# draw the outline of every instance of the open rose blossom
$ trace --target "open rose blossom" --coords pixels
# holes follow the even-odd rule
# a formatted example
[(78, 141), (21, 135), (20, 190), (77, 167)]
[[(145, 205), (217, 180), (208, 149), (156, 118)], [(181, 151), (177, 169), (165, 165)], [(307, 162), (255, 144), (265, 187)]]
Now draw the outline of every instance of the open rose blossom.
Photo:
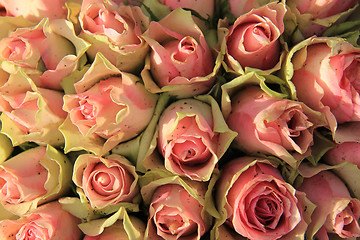
[(88, 199), (91, 205), (91, 207), (100, 209), (121, 202), (133, 202), (134, 197), (139, 193), (138, 183), (138, 176), (134, 168), (128, 160), (120, 155), (113, 154), (108, 156), (105, 158), (100, 157), (90, 154), (82, 154), (77, 159), (74, 165), (73, 178), (74, 183), (80, 188), (81, 188), (84, 194)]
[(145, 204), (149, 207), (149, 214), (146, 232), (145, 239), (168, 240), (200, 240), (203, 235), (209, 230), (212, 218), (205, 210), (205, 202), (206, 184), (202, 182), (188, 181), (184, 180), (179, 177), (164, 173), (160, 173), (157, 177), (151, 170), (145, 177), (145, 184), (142, 186), (141, 191)]
[(220, 40), (224, 36), (223, 44), (225, 44), (225, 62), (229, 71), (233, 71), (239, 74), (243, 73), (246, 67), (256, 68), (270, 71), (279, 63), (282, 50), (279, 38), (284, 30), (284, 25), (283, 21), (286, 10), (285, 4), (281, 3), (273, 2), (255, 9), (238, 17), (231, 26), (226, 26), (226, 22), (220, 22), (219, 31)]
[(21, 215), (43, 203), (56, 199), (66, 193), (70, 189), (72, 165), (68, 159), (54, 148), (50, 146), (45, 147), (40, 146), (20, 153), (0, 164), (0, 202), (7, 210), (16, 214)]
[[(203, 98), (204, 102), (199, 99), (185, 99), (179, 100), (167, 106), (161, 115), (158, 124), (158, 128), (153, 140), (154, 144), (151, 145), (150, 150), (155, 152), (151, 155), (142, 163), (146, 168), (151, 169), (164, 167), (170, 172), (188, 177), (193, 180), (202, 181), (208, 181), (219, 160), (226, 151), (236, 134), (228, 128), (223, 118), (219, 107), (213, 98)], [(160, 152), (161, 158), (156, 164), (153, 156)], [(157, 146), (158, 151), (154, 148)]]
[(327, 124), (326, 119), (324, 115), (309, 108), (304, 103), (270, 96), (259, 87), (255, 86), (249, 86), (232, 95), (231, 98), (231, 112), (226, 119), (229, 128), (238, 133), (235, 139), (236, 144), (244, 151), (250, 154), (258, 154), (256, 153), (270, 154), (278, 157), (286, 162), (293, 167), (296, 167), (303, 159), (311, 154), (311, 147), (313, 144), (313, 133), (316, 128)]
[(285, 182), (277, 168), (265, 159), (257, 159), (250, 157), (241, 157), (232, 160), (225, 165), (216, 186), (216, 202), (221, 215), (220, 222), (217, 226), (225, 222), (239, 234), (251, 240), (292, 239), (302, 239), (305, 232), (311, 211), (310, 206), (303, 193), (295, 190), (292, 185)]
[(16, 220), (6, 220), (0, 221), (0, 239), (7, 240), (17, 239), (20, 240), (36, 239), (47, 240), (82, 240), (82, 233), (77, 225), (82, 221), (64, 210), (58, 202), (54, 201), (43, 205)]
[(82, 29), (82, 31), (79, 36), (92, 44), (87, 53), (92, 61), (95, 57), (97, 52), (101, 52), (111, 63), (123, 71), (130, 72), (138, 71), (143, 67), (145, 55), (147, 54), (149, 49), (148, 45), (141, 36), (144, 31), (148, 28), (149, 20), (142, 12), (138, 6), (127, 6), (114, 4), (110, 1), (96, 0), (82, 0), (81, 10), (79, 14), (79, 19)]
[(287, 0), (286, 3), (289, 7), (294, 15), (296, 19), (297, 27), (305, 39), (314, 35), (320, 36), (324, 33), (326, 29), (342, 20), (343, 21), (345, 17), (350, 15), (350, 13), (358, 6), (358, 0), (348, 0), (344, 1), (334, 0), (321, 1), (317, 0), (316, 1), (310, 0)]
[(0, 39), (0, 59), (6, 62), (6, 65), (2, 64), (3, 70), (10, 73), (14, 73), (19, 66), (30, 77), (31, 77), (37, 86), (51, 89), (62, 90), (61, 81), (66, 77), (79, 68), (81, 63), (86, 61), (85, 51), (89, 46), (89, 44), (75, 35), (74, 28), (70, 22), (64, 19), (43, 19), (35, 26), (19, 28), (11, 32), (7, 37)]
[(119, 143), (126, 141), (138, 135), (148, 124), (152, 116), (157, 100), (157, 96), (147, 92), (139, 78), (129, 73), (125, 73), (121, 72), (99, 53), (92, 65), (84, 75), (82, 79), (74, 84), (76, 93), (72, 94), (65, 94), (63, 109), (70, 114), (59, 130), (64, 134), (66, 140), (65, 145), (65, 151), (85, 149), (100, 156), (109, 151)]
[(59, 18), (66, 18), (68, 12), (65, 4), (67, 0), (56, 0), (52, 1), (42, 0), (33, 0), (26, 5), (22, 0), (0, 0), (0, 4), (5, 8), (8, 15), (13, 16), (21, 16), (30, 21), (37, 22), (44, 18), (48, 18), (52, 19)]
[(333, 233), (342, 238), (356, 238), (360, 237), (360, 229), (359, 225), (360, 213), (360, 203), (359, 199), (351, 197), (348, 189), (342, 180), (333, 173), (329, 171), (323, 171), (309, 178), (305, 178), (298, 190), (305, 192), (310, 201), (314, 203), (316, 206), (315, 210), (312, 216), (312, 220), (307, 231), (307, 237), (312, 240), (314, 236), (320, 239), (328, 239), (327, 233)]
[(8, 80), (4, 85), (0, 86), (0, 106), (2, 126), (1, 132), (10, 138), (15, 147), (25, 142), (31, 141), (41, 145), (49, 144), (53, 146), (59, 146), (64, 143), (64, 139), (58, 128), (62, 124), (66, 117), (66, 112), (62, 110), (63, 100), (63, 93), (53, 90), (36, 87), (32, 80), (19, 70), (18, 72), (10, 75)]
[(168, 92), (173, 95), (181, 97), (188, 97), (204, 93), (210, 90), (213, 85), (219, 65), (215, 63), (208, 45), (202, 32), (193, 20), (189, 11), (178, 8), (173, 11), (159, 22), (151, 22), (148, 30), (144, 33), (143, 37), (151, 47), (151, 51), (146, 61), (146, 65), (141, 74), (145, 85), (151, 92)]
[[(339, 38), (318, 38), (314, 37), (303, 41), (296, 45), (290, 52), (286, 64), (286, 69), (294, 68), (293, 74), (289, 74), (288, 78), (295, 87), (298, 100), (303, 102), (313, 109), (325, 113), (329, 122), (331, 131), (336, 132), (335, 141), (337, 138), (349, 141), (353, 141), (359, 137), (356, 125), (360, 124), (360, 96), (359, 92), (360, 54), (360, 50), (349, 43)], [(346, 127), (346, 124), (342, 128), (341, 124), (352, 122), (355, 123), (349, 132), (348, 136), (344, 136)], [(336, 128), (339, 128), (339, 133)]]

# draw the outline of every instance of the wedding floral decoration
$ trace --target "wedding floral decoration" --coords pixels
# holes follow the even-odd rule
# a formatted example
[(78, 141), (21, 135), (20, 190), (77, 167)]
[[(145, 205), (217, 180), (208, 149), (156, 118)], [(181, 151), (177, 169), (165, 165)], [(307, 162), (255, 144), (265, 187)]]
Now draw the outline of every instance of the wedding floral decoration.
[(9, 240), (39, 239), (44, 240), (162, 240), (273, 240), (278, 239), (305, 240), (360, 239), (360, 4), (358, 0), (337, 1), (281, 0), (0, 0), (0, 239)]

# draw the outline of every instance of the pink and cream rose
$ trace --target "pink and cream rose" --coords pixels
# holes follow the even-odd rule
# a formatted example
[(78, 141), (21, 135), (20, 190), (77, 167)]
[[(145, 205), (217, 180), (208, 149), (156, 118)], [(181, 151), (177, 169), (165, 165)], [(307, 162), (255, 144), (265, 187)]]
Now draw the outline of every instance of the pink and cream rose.
[(114, 65), (123, 71), (130, 72), (138, 72), (143, 66), (145, 57), (148, 52), (149, 48), (147, 44), (140, 35), (148, 28), (149, 20), (142, 12), (140, 8), (136, 6), (125, 6), (122, 4), (112, 4), (112, 2), (99, 0), (86, 0), (82, 1), (81, 10), (79, 14), (79, 18), (82, 30), (79, 36), (91, 43), (90, 48), (86, 51), (92, 61), (99, 51)]
[(237, 146), (247, 153), (252, 154), (256, 154), (260, 153), (273, 155), (278, 157), (286, 162), (294, 168), (306, 157), (311, 155), (311, 147), (314, 143), (313, 138), (314, 131), (317, 127), (326, 126), (327, 122), (324, 115), (309, 108), (304, 103), (272, 96), (263, 91), (260, 87), (252, 86), (248, 86), (235, 93), (231, 97), (231, 113), (225, 118), (229, 128), (238, 133), (235, 140)]
[(307, 207), (308, 203), (303, 193), (295, 190), (291, 184), (285, 182), (281, 175), (279, 170), (266, 159), (258, 159), (251, 157), (241, 157), (232, 160), (224, 166), (216, 186), (216, 193), (215, 194), (217, 205), (221, 215), (220, 224), (214, 223), (218, 226), (223, 223), (227, 224), (239, 234), (249, 239), (259, 240), (282, 239), (301, 239), (306, 231), (308, 215), (311, 213), (310, 207)]
[(64, 195), (70, 190), (72, 165), (68, 159), (54, 148), (50, 146), (45, 147), (40, 146), (20, 153), (0, 164), (0, 202), (7, 210), (17, 215), (21, 215), (43, 203), (48, 202)]
[(120, 155), (113, 154), (106, 157), (107, 158), (100, 157), (90, 154), (81, 154), (75, 162), (73, 173), (73, 181), (77, 187), (81, 189), (89, 201), (92, 208), (102, 209), (110, 205), (113, 205), (122, 202), (133, 202), (135, 196), (139, 193), (138, 180), (138, 176), (135, 169), (128, 160)]
[(150, 91), (155, 93), (166, 92), (184, 98), (204, 93), (210, 90), (214, 83), (215, 77), (219, 64), (215, 65), (215, 61), (203, 34), (192, 18), (190, 12), (182, 9), (176, 9), (158, 22), (151, 22), (149, 29), (142, 35), (151, 48), (150, 53), (146, 61), (146, 65), (141, 74), (145, 85)]
[(107, 152), (120, 143), (128, 140), (139, 135), (148, 124), (152, 116), (157, 100), (157, 96), (148, 92), (144, 87), (139, 78), (132, 74), (121, 72), (100, 54), (94, 61), (92, 65), (80, 81), (74, 84), (75, 90), (75, 94), (65, 94), (63, 108), (68, 114), (68, 118), (60, 128), (60, 130), (68, 141), (65, 145), (66, 151), (81, 149), (85, 149), (100, 156)]
[(227, 26), (225, 21), (221, 21), (218, 30), (220, 39), (223, 38), (223, 45), (225, 45), (225, 56), (224, 60), (229, 71), (232, 71), (240, 74), (244, 73), (246, 67), (256, 68), (263, 70), (272, 70), (279, 62), (282, 51), (282, 47), (280, 41), (280, 36), (284, 31), (284, 16), (286, 12), (285, 4), (281, 3), (273, 2), (252, 10), (238, 17), (231, 26)]
[(4, 240), (18, 239), (19, 240), (37, 239), (46, 240), (60, 240), (64, 239), (69, 240), (82, 240), (82, 233), (77, 225), (82, 221), (64, 210), (58, 202), (54, 201), (40, 206), (37, 208), (16, 220), (6, 220), (0, 221), (0, 238)]
[[(360, 50), (342, 39), (338, 38), (318, 38), (314, 37), (303, 41), (295, 46), (290, 52), (288, 56), (286, 68), (293, 66), (294, 72), (287, 77), (295, 87), (295, 93), (298, 100), (303, 102), (313, 109), (325, 113), (329, 122), (331, 131), (334, 132), (345, 123), (354, 122), (358, 125), (360, 118), (360, 104), (359, 83), (360, 61)], [(359, 132), (355, 131), (356, 127), (352, 127), (350, 135), (359, 136)], [(335, 137), (346, 139), (340, 132)], [(351, 141), (353, 137), (351, 137), (347, 140)]]
[(335, 234), (342, 238), (356, 238), (360, 237), (360, 228), (359, 224), (360, 214), (360, 201), (356, 198), (352, 198), (346, 186), (342, 180), (333, 173), (329, 171), (323, 171), (313, 176), (304, 179), (301, 185), (298, 189), (301, 191), (305, 192), (310, 201), (314, 203), (316, 207), (312, 216), (312, 220), (308, 228), (306, 236), (310, 239), (317, 237), (320, 239), (329, 239), (328, 234)]

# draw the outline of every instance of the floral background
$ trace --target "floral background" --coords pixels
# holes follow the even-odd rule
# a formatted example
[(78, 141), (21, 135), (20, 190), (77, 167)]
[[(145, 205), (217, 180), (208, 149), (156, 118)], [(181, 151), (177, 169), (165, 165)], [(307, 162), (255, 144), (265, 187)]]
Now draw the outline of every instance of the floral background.
[(360, 237), (360, 12), (359, 1), (263, 0), (125, 0), (0, 0), (0, 212), (0, 239), (106, 240), (111, 239), (178, 239), (182, 240), (199, 239), (237, 240), (242, 239), (355, 239)]

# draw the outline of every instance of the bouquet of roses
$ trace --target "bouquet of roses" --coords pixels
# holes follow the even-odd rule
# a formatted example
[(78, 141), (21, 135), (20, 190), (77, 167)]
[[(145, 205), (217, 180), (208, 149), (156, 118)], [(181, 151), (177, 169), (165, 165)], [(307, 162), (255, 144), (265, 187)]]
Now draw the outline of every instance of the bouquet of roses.
[(355, 239), (360, 237), (360, 6), (359, 0), (331, 1), (290, 0), (34, 0), (0, 0), (0, 239), (104, 240), (129, 239), (229, 240), (248, 239)]

